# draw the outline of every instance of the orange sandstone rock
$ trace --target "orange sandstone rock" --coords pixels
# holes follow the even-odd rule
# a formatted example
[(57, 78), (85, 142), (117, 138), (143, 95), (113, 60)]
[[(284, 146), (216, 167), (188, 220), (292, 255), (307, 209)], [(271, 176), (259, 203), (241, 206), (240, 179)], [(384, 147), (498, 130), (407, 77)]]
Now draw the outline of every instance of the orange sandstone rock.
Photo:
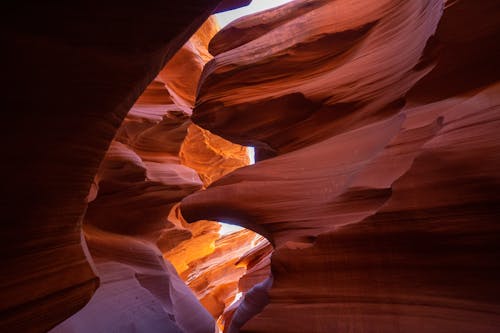
[(195, 125), (192, 123), (188, 129), (188, 133), (181, 148), (179, 156), (183, 164), (197, 171), (205, 186), (207, 186), (223, 176), (237, 169), (250, 164), (247, 148), (230, 142)]
[(91, 267), (91, 259), (86, 253), (86, 246), (81, 236), (81, 227), (88, 200), (95, 196), (95, 188), (90, 192), (94, 178), (107, 149), (131, 106), (164, 65), (203, 23), (220, 1), (197, 1), (189, 0), (181, 4), (170, 2), (156, 2), (144, 7), (131, 2), (82, 3), (44, 3), (33, 1), (10, 3), (2, 10), (5, 17), (1, 22), (2, 62), (6, 65), (3, 73), (2, 98), (4, 110), (11, 110), (2, 120), (2, 141), (7, 142), (2, 151), (2, 173), (6, 176), (1, 189), (3, 220), (1, 230), (3, 267), (0, 288), (2, 299), (0, 306), (0, 332), (45, 332), (77, 311), (87, 303), (98, 286), (97, 274)]
[(495, 2), (391, 1), (376, 2), (350, 1), (298, 1), (233, 22), (214, 37), (210, 47), (216, 58), (205, 67), (193, 116), (194, 122), (233, 142), (256, 145), (265, 160), (227, 175), (208, 186), (207, 190), (190, 195), (181, 202), (182, 215), (189, 221), (201, 219), (227, 219), (265, 235), (277, 247), (271, 258), (272, 288), (269, 280), (249, 292), (225, 324), (228, 332), (423, 332), (496, 332), (500, 326), (498, 292), (500, 241), (500, 201), (499, 88), (495, 40), (500, 32)]

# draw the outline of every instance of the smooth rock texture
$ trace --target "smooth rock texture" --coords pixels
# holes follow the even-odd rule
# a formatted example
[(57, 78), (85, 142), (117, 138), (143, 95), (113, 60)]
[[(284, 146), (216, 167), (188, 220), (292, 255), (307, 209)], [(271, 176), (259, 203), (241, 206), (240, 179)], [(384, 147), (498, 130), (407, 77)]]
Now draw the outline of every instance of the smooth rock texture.
[(442, 11), (442, 1), (421, 1), (401, 2), (386, 0), (378, 2), (352, 1), (295, 1), (264, 13), (243, 18), (225, 27), (211, 42), (211, 50), (218, 56), (205, 67), (193, 120), (201, 126), (232, 141), (258, 148), (257, 153), (266, 156), (289, 152), (339, 133), (356, 128), (395, 112), (401, 107), (400, 99), (414, 84), (430, 70), (429, 66), (417, 67), (428, 39), (434, 33)]
[[(234, 311), (237, 294), (241, 292), (241, 298), (249, 289), (270, 277), (270, 264), (269, 257), (272, 251), (270, 243), (263, 237), (249, 230), (243, 230), (225, 235), (220, 233), (220, 224), (212, 221), (198, 221), (193, 224), (187, 224), (180, 213), (179, 207), (175, 206), (168, 219), (176, 225), (181, 225), (191, 232), (191, 237), (178, 244), (167, 251), (163, 251), (164, 258), (171, 262), (180, 276), (194, 292), (202, 304), (218, 322), (221, 331), (228, 322), (227, 317)], [(165, 238), (169, 237), (171, 233), (167, 233)]]
[(201, 25), (220, 2), (215, 0), (191, 1), (181, 3), (156, 1), (147, 6), (127, 1), (99, 3), (77, 1), (71, 3), (27, 1), (9, 3), (4, 5), (0, 36), (3, 47), (2, 61), (4, 65), (2, 91), (4, 114), (1, 133), (4, 144), (2, 151), (2, 174), (6, 175), (1, 192), (3, 217), (1, 255), (4, 267), (0, 284), (2, 299), (0, 306), (0, 330), (8, 332), (44, 332), (83, 307), (98, 286), (98, 280), (85, 253), (85, 246), (81, 236), (81, 225), (93, 179), (110, 143), (125, 116), (137, 98), (167, 62)]
[(215, 242), (215, 250), (211, 254), (190, 263), (190, 270), (185, 272), (183, 275), (189, 287), (194, 290), (201, 302), (210, 312), (217, 319), (223, 312), (225, 308), (231, 304), (238, 291), (238, 282), (240, 278), (246, 271), (246, 265), (238, 259), (249, 250), (261, 243), (268, 243), (264, 238), (248, 230), (243, 230), (222, 237)]
[(309, 1), (303, 0), (240, 19), (221, 30), (212, 40), (210, 49), (216, 57), (204, 69), (192, 118), (195, 123), (231, 141), (257, 147), (259, 163), (235, 171), (181, 201), (181, 212), (188, 222), (203, 219), (227, 220), (263, 234), (277, 247), (271, 257), (272, 287), (261, 287), (251, 307), (239, 306), (225, 326), (229, 332), (496, 332), (500, 327), (499, 281), (500, 275), (500, 131), (500, 89), (498, 71), (499, 5), (493, 1), (330, 1)]
[[(173, 267), (163, 260), (160, 252), (151, 243), (127, 236), (123, 236), (102, 231), (93, 227), (85, 227), (86, 238), (101, 281), (101, 285), (89, 303), (79, 312), (55, 328), (50, 332), (108, 332), (112, 331), (125, 332), (193, 332), (206, 333), (214, 331), (214, 322), (209, 313), (202, 308), (195, 296), (178, 276)], [(188, 308), (189, 312), (184, 310)]]
[[(500, 328), (500, 63), (500, 6), (497, 0), (379, 0), (297, 0), (271, 10), (241, 18), (220, 31), (210, 14), (249, 4), (250, 0), (190, 0), (179, 3), (155, 2), (144, 4), (112, 1), (104, 3), (6, 3), (0, 31), (3, 52), (2, 187), (2, 256), (0, 332), (207, 332), (325, 332), (498, 332)], [(243, 230), (225, 235), (217, 221), (238, 224), (259, 233)], [(246, 146), (256, 147), (257, 163), (251, 166)]]
[(267, 293), (271, 286), (273, 279), (271, 273), (270, 261), (273, 248), (269, 242), (261, 242), (251, 250), (243, 255), (236, 265), (246, 265), (247, 271), (239, 280), (238, 289), (241, 294), (240, 298), (235, 300), (224, 312), (218, 321), (224, 332), (238, 332), (239, 328), (251, 318), (260, 312), (268, 304), (269, 300)]
[[(189, 117), (191, 109), (172, 96), (165, 80), (160, 88), (155, 80), (148, 87), (143, 95), (132, 108), (122, 124), (110, 146), (94, 180), (93, 193), (84, 218), (84, 234), (101, 283), (95, 295), (83, 309), (55, 328), (51, 332), (108, 332), (112, 331), (129, 332), (188, 332), (211, 333), (215, 330), (215, 321), (179, 276), (172, 265), (163, 259), (161, 249), (168, 250), (193, 237), (193, 233), (182, 225), (167, 218), (182, 198), (202, 188), (202, 183), (196, 171), (180, 164), (179, 151), (191, 123)], [(211, 38), (206, 33), (214, 24), (213, 20), (208, 20), (186, 45), (192, 45), (192, 39), (202, 40), (198, 34)], [(190, 96), (189, 86), (175, 86), (176, 96)], [(197, 57), (183, 57), (187, 67), (198, 68)], [(187, 81), (197, 81), (201, 70), (185, 77)], [(186, 54), (185, 45), (173, 59)], [(110, 311), (111, 315), (97, 315)], [(199, 54), (196, 48), (191, 53)]]
[(197, 171), (205, 186), (207, 186), (223, 176), (237, 169), (250, 164), (247, 148), (230, 142), (199, 127), (192, 123), (188, 129), (188, 133), (181, 148), (180, 155), (181, 163)]
[[(202, 189), (201, 174), (222, 176), (236, 168), (248, 164), (246, 148), (233, 144), (200, 129), (201, 136), (193, 140), (188, 138), (188, 129), (194, 127), (190, 120), (191, 108), (196, 86), (204, 61), (208, 61), (208, 42), (218, 28), (214, 20), (210, 17), (166, 65), (128, 113), (111, 144), (95, 177), (84, 222), (85, 235), (101, 284), (93, 298), (83, 309), (55, 328), (51, 332), (107, 332), (111, 331), (130, 332), (186, 332), (213, 333), (218, 318), (236, 295), (240, 276), (245, 273), (245, 265), (235, 266), (236, 261), (254, 245), (255, 233), (246, 231), (220, 238), (218, 222), (200, 221), (192, 226), (185, 223), (178, 209), (178, 202), (189, 194)], [(195, 158), (208, 155), (217, 163), (205, 164), (199, 172), (184, 165), (192, 165)], [(180, 156), (187, 144), (190, 148), (189, 154)], [(97, 315), (112, 310), (109, 316)], [(267, 243), (260, 235), (259, 241)]]

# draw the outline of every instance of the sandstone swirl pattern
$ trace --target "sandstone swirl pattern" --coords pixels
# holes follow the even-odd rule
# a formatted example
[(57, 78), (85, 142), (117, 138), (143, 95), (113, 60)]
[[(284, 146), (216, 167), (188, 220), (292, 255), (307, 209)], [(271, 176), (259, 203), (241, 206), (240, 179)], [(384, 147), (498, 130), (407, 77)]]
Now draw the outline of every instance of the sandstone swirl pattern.
[(387, 0), (379, 1), (301, 0), (233, 22), (215, 36), (209, 48), (216, 58), (205, 66), (192, 119), (199, 125), (233, 142), (256, 146), (260, 161), (217, 180), (205, 191), (192, 194), (181, 202), (181, 210), (186, 220), (211, 219), (230, 220), (265, 235), (276, 247), (271, 259), (274, 282), (267, 295), (260, 292), (260, 309), (240, 307), (234, 314), (230, 332), (271, 332), (496, 332), (500, 326), (500, 260), (500, 130), (500, 89), (498, 71), (499, 8), (495, 1)]
[[(203, 185), (199, 175), (203, 175), (206, 181), (220, 177), (231, 171), (249, 163), (245, 147), (235, 145), (204, 130), (202, 135), (189, 141), (188, 130), (195, 128), (190, 119), (196, 85), (205, 61), (210, 57), (207, 50), (208, 42), (218, 28), (212, 17), (204, 24), (166, 65), (141, 96), (128, 113), (110, 146), (94, 180), (84, 221), (83, 229), (89, 252), (100, 280), (100, 286), (88, 304), (81, 310), (56, 327), (50, 332), (164, 332), (212, 333), (215, 329), (215, 321), (232, 301), (237, 293), (239, 278), (246, 272), (246, 265), (234, 265), (252, 246), (256, 235), (250, 231), (242, 231), (221, 238), (219, 234), (220, 224), (209, 221), (202, 221), (189, 226), (179, 214), (178, 202), (189, 194), (202, 189)], [(195, 163), (205, 156), (209, 156), (211, 163)], [(181, 150), (184, 164), (196, 166), (196, 170), (181, 164)], [(259, 236), (258, 242), (268, 242)]]
[[(95, 176), (110, 144), (127, 113), (144, 89), (217, 7), (221, 10), (244, 4), (247, 0), (212, 0), (194, 1), (188, 0), (181, 4), (161, 1), (143, 5), (124, 1), (94, 2), (59, 2), (43, 3), (36, 1), (11, 2), (3, 8), (4, 18), (1, 22), (2, 60), (4, 65), (2, 91), (3, 109), (11, 111), (3, 114), (2, 141), (6, 143), (2, 150), (2, 172), (6, 177), (1, 186), (1, 205), (3, 214), (1, 254), (3, 266), (0, 283), (0, 332), (45, 332), (81, 309), (90, 299), (99, 285), (99, 268), (94, 265), (82, 233), (82, 225), (88, 202), (97, 198)], [(113, 143), (112, 153), (135, 162), (137, 157)], [(155, 183), (163, 182), (169, 175), (152, 167), (148, 172)], [(157, 90), (165, 85), (159, 81), (146, 98), (168, 98)], [(132, 272), (116, 267), (118, 275), (129, 278)], [(132, 172), (136, 177), (145, 171), (139, 163)], [(142, 148), (151, 137), (147, 135), (136, 143)], [(101, 283), (108, 283), (110, 276), (103, 273)], [(155, 262), (154, 270), (169, 270)], [(187, 190), (185, 186), (177, 188), (177, 194)], [(134, 242), (144, 253), (148, 248)], [(144, 256), (154, 260), (154, 251)], [(94, 239), (99, 240), (103, 234), (97, 232)], [(106, 207), (104, 200), (99, 200), (102, 207)], [(185, 97), (180, 93), (178, 100)]]

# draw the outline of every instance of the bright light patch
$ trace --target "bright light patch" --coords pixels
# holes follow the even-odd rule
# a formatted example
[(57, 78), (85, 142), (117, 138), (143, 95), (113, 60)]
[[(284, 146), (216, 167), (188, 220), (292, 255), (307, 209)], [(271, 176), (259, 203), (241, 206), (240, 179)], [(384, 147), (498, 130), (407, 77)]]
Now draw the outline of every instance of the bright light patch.
[(250, 160), (250, 165), (256, 164), (255, 163), (255, 148), (250, 146), (248, 146), (247, 149), (247, 153)]
[(223, 236), (231, 234), (239, 231), (244, 229), (245, 228), (235, 225), (233, 225), (225, 223), (220, 223), (221, 227), (221, 228), (219, 231), (220, 236)]
[(232, 302), (237, 302), (243, 295), (243, 293), (242, 292), (238, 292), (235, 297), (234, 301)]
[(292, 0), (253, 0), (251, 4), (247, 6), (243, 7), (230, 11), (223, 12), (215, 15), (218, 21), (221, 28), (228, 24), (232, 21), (244, 16), (265, 10), (271, 8), (276, 7), (291, 1)]
[(243, 293), (239, 291), (238, 291), (233, 300), (226, 309), (230, 308), (231, 306), (237, 302), (243, 297)]

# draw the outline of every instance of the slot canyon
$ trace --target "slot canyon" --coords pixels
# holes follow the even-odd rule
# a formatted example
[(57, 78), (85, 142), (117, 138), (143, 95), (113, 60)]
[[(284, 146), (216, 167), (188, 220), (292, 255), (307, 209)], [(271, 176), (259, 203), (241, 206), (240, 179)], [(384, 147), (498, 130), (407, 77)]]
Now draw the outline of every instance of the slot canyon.
[(4, 3), (1, 36), (3, 47), (2, 191), (0, 332), (103, 333), (366, 333), (425, 332), (500, 333), (500, 2), (496, 0), (292, 0), (237, 18), (222, 27), (216, 16), (250, 8), (253, 0), (115, 1), (46, 2), (30, 0)]

